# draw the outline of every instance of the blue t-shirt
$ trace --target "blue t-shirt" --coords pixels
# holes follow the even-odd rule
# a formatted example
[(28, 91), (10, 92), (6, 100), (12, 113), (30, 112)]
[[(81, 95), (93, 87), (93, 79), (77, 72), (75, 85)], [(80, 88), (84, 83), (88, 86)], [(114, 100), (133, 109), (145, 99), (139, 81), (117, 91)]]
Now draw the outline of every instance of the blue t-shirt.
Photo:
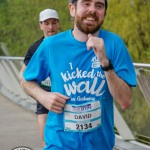
[[(63, 113), (59, 114), (49, 111), (45, 129), (45, 139), (46, 145), (44, 150), (75, 150), (79, 149), (92, 150), (113, 150), (115, 138), (114, 134), (113, 99), (109, 91), (105, 75), (95, 54), (92, 49), (88, 51), (86, 46), (86, 42), (77, 41), (72, 35), (72, 30), (69, 30), (58, 34), (57, 35), (46, 38), (35, 53), (28, 65), (24, 73), (24, 78), (27, 80), (33, 80), (39, 82), (39, 83), (50, 76), (51, 82), (51, 91), (60, 93), (70, 97), (65, 106)], [(136, 86), (136, 77), (134, 67), (126, 47), (124, 43), (120, 37), (110, 32), (101, 29), (98, 36), (104, 40), (107, 57), (111, 61), (115, 71), (119, 77), (131, 86)]]

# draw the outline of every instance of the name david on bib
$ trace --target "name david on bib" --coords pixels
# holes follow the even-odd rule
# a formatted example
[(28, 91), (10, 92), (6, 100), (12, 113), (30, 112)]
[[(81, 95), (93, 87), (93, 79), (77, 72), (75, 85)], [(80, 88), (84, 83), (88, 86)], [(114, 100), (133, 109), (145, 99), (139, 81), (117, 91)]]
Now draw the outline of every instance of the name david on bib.
[(94, 102), (90, 102), (79, 105), (67, 104), (66, 105), (64, 109), (64, 129), (65, 131), (80, 132), (89, 132), (95, 129), (101, 125), (101, 108), (100, 101), (96, 101)]

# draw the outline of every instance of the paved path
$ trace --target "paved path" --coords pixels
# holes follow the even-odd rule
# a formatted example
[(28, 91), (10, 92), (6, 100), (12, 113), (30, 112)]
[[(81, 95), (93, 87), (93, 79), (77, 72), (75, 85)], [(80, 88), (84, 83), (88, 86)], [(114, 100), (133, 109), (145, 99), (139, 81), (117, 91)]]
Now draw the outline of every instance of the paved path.
[[(34, 150), (40, 150), (42, 149), (39, 136), (39, 132), (37, 122), (36, 116), (33, 112), (33, 109), (30, 110), (28, 107), (32, 105), (31, 104), (24, 101), (20, 101), (19, 105), (16, 103), (18, 103), (15, 98), (13, 101), (5, 97), (0, 93), (0, 150), (13, 150), (15, 147), (24, 146), (28, 147)], [(121, 140), (118, 137), (116, 140), (116, 149), (113, 150), (150, 150), (150, 147), (146, 146), (141, 146), (141, 144), (137, 143), (129, 142)]]
[(39, 132), (37, 123), (36, 116), (33, 112), (29, 111), (9, 100), (7, 98), (0, 94), (0, 150), (11, 150), (16, 147), (23, 146), (29, 147), (33, 149), (34, 150), (40, 150), (42, 149), (39, 136)]

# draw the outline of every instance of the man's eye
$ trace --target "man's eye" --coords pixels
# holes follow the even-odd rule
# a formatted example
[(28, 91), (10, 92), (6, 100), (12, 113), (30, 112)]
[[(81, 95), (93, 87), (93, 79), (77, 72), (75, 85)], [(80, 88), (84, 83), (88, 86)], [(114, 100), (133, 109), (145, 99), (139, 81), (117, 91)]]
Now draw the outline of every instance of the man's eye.
[(47, 25), (49, 23), (45, 22), (44, 21), (44, 25)]
[(87, 3), (83, 3), (84, 6), (89, 6), (91, 4)]
[(97, 4), (97, 8), (104, 8), (104, 5), (100, 5), (102, 4), (98, 5)]
[(52, 22), (53, 26), (54, 25), (58, 22)]

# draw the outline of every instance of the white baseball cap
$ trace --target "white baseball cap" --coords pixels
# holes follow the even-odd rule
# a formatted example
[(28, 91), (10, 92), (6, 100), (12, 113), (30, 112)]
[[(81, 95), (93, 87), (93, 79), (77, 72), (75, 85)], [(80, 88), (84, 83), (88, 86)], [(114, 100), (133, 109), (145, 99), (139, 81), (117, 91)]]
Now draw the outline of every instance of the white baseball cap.
[(41, 11), (39, 15), (39, 22), (41, 22), (47, 19), (54, 18), (59, 20), (58, 14), (55, 10), (51, 9), (46, 9), (42, 11)]

